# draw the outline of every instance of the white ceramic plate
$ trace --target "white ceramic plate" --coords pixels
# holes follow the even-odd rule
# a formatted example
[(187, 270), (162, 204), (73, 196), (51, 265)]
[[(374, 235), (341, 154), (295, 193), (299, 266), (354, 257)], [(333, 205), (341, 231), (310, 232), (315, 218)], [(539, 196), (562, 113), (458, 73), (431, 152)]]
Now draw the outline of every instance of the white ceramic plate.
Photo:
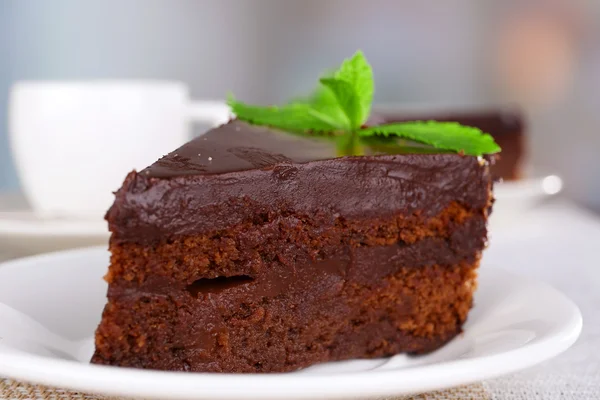
[(426, 356), (417, 357), (397, 356), (387, 359), (350, 361), (324, 364), (289, 374), (200, 374), (165, 372), (90, 365), (88, 361), (93, 351), (92, 337), (105, 302), (106, 284), (101, 280), (108, 263), (108, 254), (104, 249), (93, 248), (37, 256), (0, 265), (0, 375), (33, 382), (87, 392), (136, 397), (171, 399), (259, 399), (342, 398), (409, 394), (445, 388), (477, 381), (526, 368), (556, 355), (572, 345), (580, 333), (582, 321), (578, 308), (566, 297), (546, 284), (531, 281), (492, 267), (482, 267), (475, 307), (465, 327), (465, 333), (438, 351)]

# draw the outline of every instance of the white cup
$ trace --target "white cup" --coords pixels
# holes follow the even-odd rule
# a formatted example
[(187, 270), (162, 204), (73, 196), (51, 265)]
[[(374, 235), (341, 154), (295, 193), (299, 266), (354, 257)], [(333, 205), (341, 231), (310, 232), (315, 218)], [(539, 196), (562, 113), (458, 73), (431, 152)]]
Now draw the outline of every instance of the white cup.
[(34, 211), (42, 217), (99, 218), (113, 202), (112, 192), (118, 188), (129, 171), (146, 167), (163, 155), (174, 150), (191, 138), (190, 122), (197, 121), (213, 126), (226, 122), (231, 114), (225, 103), (204, 101), (192, 102), (189, 98), (187, 86), (178, 82), (140, 81), (90, 81), (86, 82), (19, 82), (12, 88), (9, 105), (9, 138), (22, 188)]

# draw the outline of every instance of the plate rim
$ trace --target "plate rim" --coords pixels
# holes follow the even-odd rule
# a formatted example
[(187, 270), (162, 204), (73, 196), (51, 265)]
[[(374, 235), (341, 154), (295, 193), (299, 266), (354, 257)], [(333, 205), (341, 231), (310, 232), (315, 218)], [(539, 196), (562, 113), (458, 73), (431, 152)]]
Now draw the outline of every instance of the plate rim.
[[(551, 285), (488, 265), (486, 269), (493, 273), (515, 277), (529, 285), (542, 286), (563, 302), (569, 310), (569, 321), (564, 323), (564, 327), (536, 341), (508, 351), (466, 359), (455, 359), (427, 365), (419, 365), (401, 370), (377, 370), (368, 372), (368, 379), (353, 379), (360, 375), (365, 375), (365, 371), (321, 375), (305, 374), (240, 374), (190, 373), (143, 370), (119, 367), (119, 373), (115, 375), (115, 367), (85, 364), (79, 362), (45, 357), (0, 346), (0, 374), (10, 378), (89, 393), (117, 396), (181, 399), (274, 399), (279, 398), (298, 399), (315, 397), (342, 398), (360, 395), (366, 396), (406, 395), (448, 388), (476, 382), (521, 370), (547, 360), (563, 352), (575, 343), (581, 331), (583, 322), (581, 312), (574, 302)], [(40, 263), (50, 263), (69, 258), (88, 256), (94, 252), (108, 253), (105, 247), (96, 246), (72, 250), (53, 252), (0, 263), (0, 270), (20, 268), (23, 264), (38, 268)], [(523, 362), (513, 363), (516, 354)], [(270, 384), (268, 393), (263, 389), (266, 384)], [(231, 385), (231, 379), (235, 377), (237, 385)]]

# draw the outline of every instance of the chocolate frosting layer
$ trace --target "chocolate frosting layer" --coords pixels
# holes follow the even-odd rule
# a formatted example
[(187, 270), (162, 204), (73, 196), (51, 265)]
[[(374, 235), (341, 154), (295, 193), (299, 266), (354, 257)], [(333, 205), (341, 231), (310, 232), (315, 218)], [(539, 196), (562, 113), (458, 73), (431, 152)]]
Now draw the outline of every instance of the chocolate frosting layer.
[(321, 224), (334, 224), (338, 218), (357, 219), (418, 212), (425, 216), (435, 216), (454, 200), (472, 209), (481, 210), (487, 206), (491, 179), (486, 160), (455, 154), (401, 154), (335, 158), (335, 146), (331, 141), (301, 137), (237, 121), (233, 121), (193, 140), (139, 173), (131, 172), (117, 193), (115, 202), (107, 214), (114, 241), (150, 242), (164, 237), (215, 232), (243, 222), (258, 221), (270, 213), (292, 213), (309, 216)]

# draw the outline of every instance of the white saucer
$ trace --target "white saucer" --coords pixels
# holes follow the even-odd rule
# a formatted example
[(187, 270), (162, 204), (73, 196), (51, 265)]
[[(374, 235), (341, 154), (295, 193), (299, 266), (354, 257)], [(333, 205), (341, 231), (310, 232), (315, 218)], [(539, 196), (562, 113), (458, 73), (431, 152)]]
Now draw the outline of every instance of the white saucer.
[(108, 263), (108, 254), (104, 249), (93, 248), (43, 255), (0, 264), (0, 374), (11, 378), (81, 391), (120, 396), (171, 399), (268, 399), (349, 398), (411, 394), (462, 385), (523, 369), (548, 359), (565, 350), (576, 341), (582, 326), (582, 318), (577, 306), (562, 294), (546, 284), (529, 280), (492, 267), (483, 267), (473, 310), (463, 334), (437, 352), (421, 357), (396, 356), (388, 359), (357, 360), (319, 365), (299, 372), (284, 374), (203, 374), (164, 372), (92, 365), (88, 364), (93, 348), (92, 337), (105, 302), (106, 285), (102, 279)]
[(92, 219), (77, 219), (65, 218), (41, 217), (37, 215), (32, 211), (2, 211), (0, 213), (0, 234), (26, 236), (58, 236), (65, 237), (86, 236), (106, 238), (108, 234), (107, 223), (102, 218)]
[(16, 257), (64, 249), (94, 245), (107, 244), (109, 235), (107, 224), (101, 216), (94, 218), (82, 219), (50, 217), (41, 217), (28, 208), (23, 196), (12, 194), (0, 194), (0, 256)]

